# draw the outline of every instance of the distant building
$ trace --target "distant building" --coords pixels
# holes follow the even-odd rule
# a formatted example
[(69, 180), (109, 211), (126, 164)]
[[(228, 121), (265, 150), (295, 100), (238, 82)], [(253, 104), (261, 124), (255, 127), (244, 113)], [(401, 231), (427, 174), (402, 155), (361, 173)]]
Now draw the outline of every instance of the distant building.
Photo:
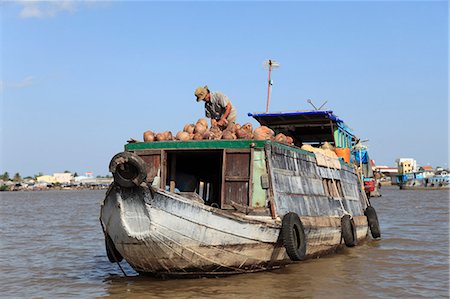
[(432, 166), (420, 166), (419, 169), (420, 172), (423, 172), (423, 176), (424, 178), (428, 178), (434, 176), (435, 174), (435, 173)]
[(36, 178), (38, 183), (45, 183), (49, 184), (56, 183), (56, 178), (54, 176), (46, 175), (42, 175), (44, 176), (40, 176)]
[(54, 173), (53, 176), (55, 178), (56, 182), (63, 184), (70, 184), (73, 180), (74, 178), (72, 174), (70, 173)]
[(398, 169), (398, 173), (401, 174), (412, 173), (417, 171), (417, 167), (416, 160), (411, 158), (400, 158), (396, 160)]
[(96, 182), (96, 180), (93, 174), (94, 173), (89, 171), (84, 173), (86, 174), (82, 176), (79, 176), (75, 177), (75, 184), (79, 185), (80, 184), (95, 184)]

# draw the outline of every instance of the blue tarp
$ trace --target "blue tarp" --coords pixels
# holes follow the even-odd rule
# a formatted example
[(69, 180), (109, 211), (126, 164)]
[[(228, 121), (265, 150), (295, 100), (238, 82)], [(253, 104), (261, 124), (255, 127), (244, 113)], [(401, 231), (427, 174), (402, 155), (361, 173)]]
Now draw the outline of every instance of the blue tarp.
[(355, 161), (359, 164), (360, 162), (361, 164), (360, 158), (361, 156), (362, 163), (365, 164), (369, 163), (369, 158), (367, 150), (356, 150), (352, 152), (352, 162)]

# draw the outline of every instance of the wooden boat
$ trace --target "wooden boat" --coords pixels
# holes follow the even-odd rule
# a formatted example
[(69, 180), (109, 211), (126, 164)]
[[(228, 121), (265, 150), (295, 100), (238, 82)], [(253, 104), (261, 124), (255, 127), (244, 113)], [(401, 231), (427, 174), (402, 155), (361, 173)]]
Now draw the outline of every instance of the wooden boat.
[(429, 177), (424, 177), (422, 172), (415, 172), (397, 175), (397, 181), (401, 190), (433, 190), (450, 189), (450, 175), (444, 170), (443, 174), (439, 173)]
[(105, 236), (107, 254), (111, 262), (120, 262), (123, 258), (139, 273), (166, 276), (218, 275), (252, 272), (276, 268), (286, 264), (332, 252), (343, 246), (351, 247), (368, 238), (369, 231), (373, 238), (380, 238), (380, 230), (376, 213), (365, 195), (362, 182), (353, 165), (345, 161), (300, 149), (299, 144), (319, 144), (326, 141), (338, 146), (351, 148), (357, 140), (341, 120), (330, 111), (311, 111), (269, 114), (250, 114), (261, 124), (294, 137), (294, 146), (267, 140), (222, 140), (142, 142), (125, 145), (125, 151), (114, 156), (109, 167), (114, 177), (101, 208), (100, 220)]

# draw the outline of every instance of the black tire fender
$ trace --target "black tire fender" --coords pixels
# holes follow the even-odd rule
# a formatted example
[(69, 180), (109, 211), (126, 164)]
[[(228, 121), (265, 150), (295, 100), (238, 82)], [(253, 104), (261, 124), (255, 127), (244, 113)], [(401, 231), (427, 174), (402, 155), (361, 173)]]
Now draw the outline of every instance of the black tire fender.
[(283, 216), (282, 223), (281, 232), (283, 244), (290, 259), (294, 261), (298, 261), (304, 259), (306, 255), (306, 248), (307, 246), (306, 237), (303, 225), (300, 219), (297, 214), (293, 212), (290, 212)]
[(345, 245), (348, 247), (354, 247), (357, 243), (356, 225), (350, 215), (344, 215), (341, 219), (341, 231), (342, 237), (344, 240)]
[(109, 165), (109, 170), (113, 175), (114, 180), (119, 186), (127, 188), (138, 186), (143, 182), (144, 182), (147, 176), (146, 167), (146, 163), (137, 155), (133, 153), (129, 152), (122, 152), (115, 155), (112, 159)]
[(123, 260), (123, 256), (118, 252), (112, 240), (108, 234), (105, 234), (105, 247), (108, 259), (111, 263), (121, 262)]
[(376, 211), (375, 210), (372, 206), (368, 206), (364, 212), (364, 214), (367, 218), (368, 224), (372, 237), (376, 239), (381, 237), (381, 232), (379, 223)]

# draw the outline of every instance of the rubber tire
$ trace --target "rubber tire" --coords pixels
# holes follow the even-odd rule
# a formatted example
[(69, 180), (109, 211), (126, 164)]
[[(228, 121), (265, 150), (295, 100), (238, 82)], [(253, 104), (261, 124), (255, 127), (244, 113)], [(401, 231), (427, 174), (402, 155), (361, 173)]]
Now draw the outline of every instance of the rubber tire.
[(118, 252), (112, 240), (107, 233), (106, 235), (105, 233), (105, 247), (108, 259), (111, 263), (121, 262), (123, 260), (123, 256)]
[(137, 155), (133, 153), (129, 152), (122, 152), (115, 155), (112, 159), (109, 165), (109, 170), (113, 175), (114, 180), (120, 187), (130, 188), (138, 186), (145, 181), (147, 175), (146, 168), (146, 163)]
[(364, 212), (364, 214), (367, 218), (368, 223), (372, 237), (376, 239), (381, 237), (381, 232), (379, 223), (376, 211), (375, 210), (372, 206), (368, 206)]
[(296, 261), (303, 260), (306, 255), (306, 246), (307, 248), (306, 238), (303, 225), (300, 219), (296, 213), (290, 212), (283, 216), (282, 222), (281, 233), (284, 246), (288, 255), (291, 260)]
[(342, 237), (344, 240), (345, 245), (348, 247), (354, 247), (357, 243), (356, 226), (353, 219), (348, 215), (344, 215), (341, 219), (341, 231)]

